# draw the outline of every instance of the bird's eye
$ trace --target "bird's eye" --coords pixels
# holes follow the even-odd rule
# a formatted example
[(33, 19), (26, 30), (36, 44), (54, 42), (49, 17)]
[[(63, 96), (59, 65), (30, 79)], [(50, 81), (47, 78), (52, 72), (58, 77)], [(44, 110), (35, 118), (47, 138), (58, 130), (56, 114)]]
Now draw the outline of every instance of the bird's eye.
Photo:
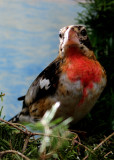
[(59, 32), (59, 37), (62, 38), (62, 34), (60, 33)]
[(87, 34), (86, 30), (84, 28), (81, 32), (82, 37), (83, 36), (86, 36)]

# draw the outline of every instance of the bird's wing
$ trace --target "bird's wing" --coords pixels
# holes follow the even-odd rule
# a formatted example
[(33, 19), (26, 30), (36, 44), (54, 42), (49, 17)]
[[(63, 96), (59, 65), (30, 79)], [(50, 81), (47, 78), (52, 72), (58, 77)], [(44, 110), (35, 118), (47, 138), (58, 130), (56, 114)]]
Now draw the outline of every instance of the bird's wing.
[(24, 99), (24, 102), (25, 106), (28, 106), (33, 103), (37, 100), (46, 96), (54, 94), (56, 90), (58, 84), (60, 71), (60, 64), (62, 63), (62, 59), (58, 58), (56, 58), (48, 67), (43, 70), (33, 82), (28, 90), (27, 94), (21, 98), (19, 99)]

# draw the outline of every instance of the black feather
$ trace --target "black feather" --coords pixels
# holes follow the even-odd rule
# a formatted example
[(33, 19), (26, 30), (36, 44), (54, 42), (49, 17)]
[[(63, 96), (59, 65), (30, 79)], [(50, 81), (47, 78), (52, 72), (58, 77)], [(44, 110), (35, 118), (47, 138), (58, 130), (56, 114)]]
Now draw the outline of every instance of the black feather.
[(22, 96), (17, 99), (20, 101), (21, 101), (25, 99), (25, 96)]
[[(59, 79), (59, 75), (61, 71), (60, 68), (60, 64), (62, 63), (62, 59), (58, 58), (56, 59), (46, 68), (41, 72), (31, 85), (25, 97), (23, 108), (24, 108), (35, 102), (35, 101), (50, 95), (53, 95), (55, 92), (57, 88)], [(42, 89), (40, 85), (40, 80), (46, 80), (44, 79), (49, 80), (50, 83), (48, 89), (45, 88), (45, 85)]]

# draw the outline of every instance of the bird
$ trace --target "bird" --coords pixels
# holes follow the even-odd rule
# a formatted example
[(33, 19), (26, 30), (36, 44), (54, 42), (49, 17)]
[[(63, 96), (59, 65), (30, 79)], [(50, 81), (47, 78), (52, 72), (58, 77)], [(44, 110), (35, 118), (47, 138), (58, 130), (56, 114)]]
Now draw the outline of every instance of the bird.
[(64, 119), (71, 117), (73, 118), (72, 123), (75, 124), (87, 115), (93, 107), (101, 94), (106, 85), (107, 79), (106, 73), (104, 68), (97, 60), (90, 42), (85, 25), (69, 25), (60, 29), (59, 34), (60, 43), (59, 46), (59, 50), (57, 58), (51, 63), (38, 75), (29, 88), (25, 96), (18, 98), (18, 100), (22, 100), (23, 104), (21, 112), (9, 120), (9, 121), (13, 123), (20, 122), (37, 122), (42, 118), (46, 111), (51, 109), (53, 104), (59, 101), (61, 106), (57, 110), (56, 115), (55, 113), (54, 119), (61, 117)]

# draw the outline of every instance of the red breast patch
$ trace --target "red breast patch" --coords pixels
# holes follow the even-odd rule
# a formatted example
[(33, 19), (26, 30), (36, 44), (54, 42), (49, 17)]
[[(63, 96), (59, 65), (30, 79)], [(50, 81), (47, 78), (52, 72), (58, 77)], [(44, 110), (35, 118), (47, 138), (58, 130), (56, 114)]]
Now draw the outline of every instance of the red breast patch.
[(81, 53), (74, 51), (77, 53), (70, 52), (70, 55), (69, 53), (66, 61), (66, 64), (64, 69), (67, 74), (68, 78), (71, 82), (76, 82), (77, 80), (81, 80), (84, 89), (83, 90), (83, 97), (81, 101), (83, 102), (85, 96), (86, 98), (87, 94), (87, 89), (92, 89), (93, 87), (93, 82), (99, 83), (101, 79), (102, 75), (102, 68), (98, 61), (97, 61), (93, 59), (91, 59), (87, 57)]

